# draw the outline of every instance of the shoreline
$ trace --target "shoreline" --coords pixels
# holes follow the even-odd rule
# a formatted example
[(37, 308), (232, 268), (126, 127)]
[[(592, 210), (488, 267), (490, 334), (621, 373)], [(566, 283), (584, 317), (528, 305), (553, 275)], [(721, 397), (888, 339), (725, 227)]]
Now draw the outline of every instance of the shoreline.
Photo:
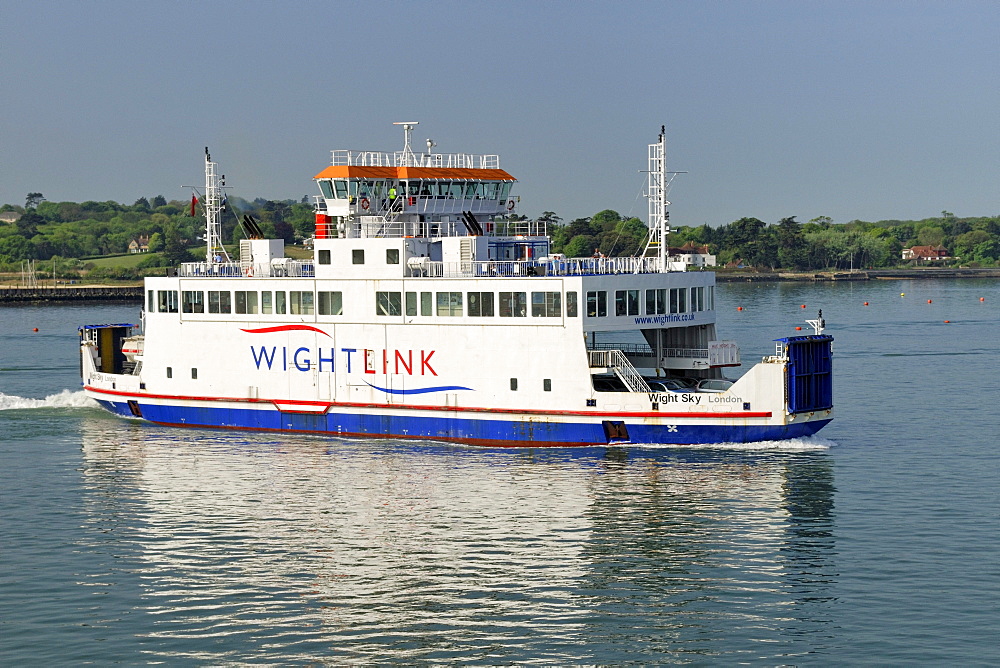
[[(1000, 278), (1000, 269), (994, 268), (979, 269), (963, 268), (929, 268), (925, 269), (887, 269), (846, 272), (751, 272), (745, 271), (727, 272), (716, 272), (716, 283), (739, 282), (806, 282), (937, 279)], [(14, 285), (0, 285), (0, 303), (62, 302), (73, 301), (97, 301), (142, 302), (144, 289), (142, 285), (72, 284), (30, 288)]]

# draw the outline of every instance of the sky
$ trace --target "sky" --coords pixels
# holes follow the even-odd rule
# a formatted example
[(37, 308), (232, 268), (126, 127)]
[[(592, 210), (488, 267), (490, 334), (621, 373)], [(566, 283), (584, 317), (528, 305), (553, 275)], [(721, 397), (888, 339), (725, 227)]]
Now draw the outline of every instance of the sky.
[(203, 183), (203, 151), (208, 146), (234, 196), (284, 199), (319, 194), (312, 177), (329, 164), (331, 149), (400, 150), (404, 138), (395, 121), (419, 121), (414, 144), (433, 138), (440, 153), (499, 154), (502, 167), (517, 178), (518, 213), (533, 217), (550, 210), (567, 221), (609, 209), (646, 219), (647, 146), (667, 126), (669, 170), (680, 171), (668, 194), (673, 225), (722, 225), (749, 215), (770, 223), (791, 215), (803, 222), (824, 215), (836, 222), (931, 218), (946, 210), (960, 216), (1000, 215), (1000, 1), (982, 1), (587, 1), (245, 1), (1, 0), (0, 8), (0, 203), (23, 204), (27, 192), (40, 192), (50, 201), (112, 200), (130, 204), (140, 197), (190, 198), (189, 185)]

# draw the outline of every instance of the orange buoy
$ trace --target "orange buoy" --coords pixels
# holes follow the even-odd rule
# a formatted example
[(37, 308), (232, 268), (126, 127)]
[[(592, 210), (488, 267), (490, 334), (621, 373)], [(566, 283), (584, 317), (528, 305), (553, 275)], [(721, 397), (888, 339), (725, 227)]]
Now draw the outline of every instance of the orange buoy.
[(979, 301), (984, 302), (985, 300), (985, 298), (980, 296)]
[(950, 323), (950, 320), (945, 320), (944, 323)]
[(869, 305), (869, 302), (865, 301), (867, 302), (864, 302), (864, 305), (867, 306)]
[(802, 306), (801, 304), (801, 308), (804, 308), (802, 309), (806, 308), (806, 306), (804, 303)]
[(35, 327), (34, 329), (33, 327), (33, 332), (37, 332), (39, 331), (37, 327)]
[(928, 304), (932, 303), (932, 300), (928, 299), (927, 302)]
[(737, 306), (737, 311), (742, 311), (744, 307), (740, 306), (738, 308)]
[(803, 329), (802, 328), (801, 326), (798, 326), (794, 329), (799, 330)]

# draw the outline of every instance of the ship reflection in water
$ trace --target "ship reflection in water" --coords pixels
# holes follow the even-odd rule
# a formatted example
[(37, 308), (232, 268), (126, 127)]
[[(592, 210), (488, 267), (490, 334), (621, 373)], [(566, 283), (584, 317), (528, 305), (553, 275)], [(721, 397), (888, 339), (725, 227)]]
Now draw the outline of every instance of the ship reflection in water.
[(119, 569), (107, 578), (123, 601), (119, 615), (143, 618), (141, 643), (150, 659), (305, 661), (323, 658), (346, 661), (609, 662), (783, 658), (823, 652), (836, 568), (831, 461), (824, 447), (792, 443), (792, 449), (658, 448), (559, 450), (484, 450), (429, 443), (342, 440), (160, 429), (97, 416), (83, 421), (87, 515), (95, 531), (106, 531)]

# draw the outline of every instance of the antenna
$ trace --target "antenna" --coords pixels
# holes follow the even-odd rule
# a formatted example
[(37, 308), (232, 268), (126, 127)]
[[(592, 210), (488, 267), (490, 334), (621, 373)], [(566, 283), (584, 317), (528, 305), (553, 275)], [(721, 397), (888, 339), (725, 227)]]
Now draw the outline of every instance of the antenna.
[(402, 125), (404, 130), (404, 146), (401, 158), (402, 158), (401, 166), (416, 166), (416, 160), (411, 148), (411, 137), (413, 128), (420, 123), (418, 122), (408, 121), (410, 122), (394, 122), (393, 125)]

